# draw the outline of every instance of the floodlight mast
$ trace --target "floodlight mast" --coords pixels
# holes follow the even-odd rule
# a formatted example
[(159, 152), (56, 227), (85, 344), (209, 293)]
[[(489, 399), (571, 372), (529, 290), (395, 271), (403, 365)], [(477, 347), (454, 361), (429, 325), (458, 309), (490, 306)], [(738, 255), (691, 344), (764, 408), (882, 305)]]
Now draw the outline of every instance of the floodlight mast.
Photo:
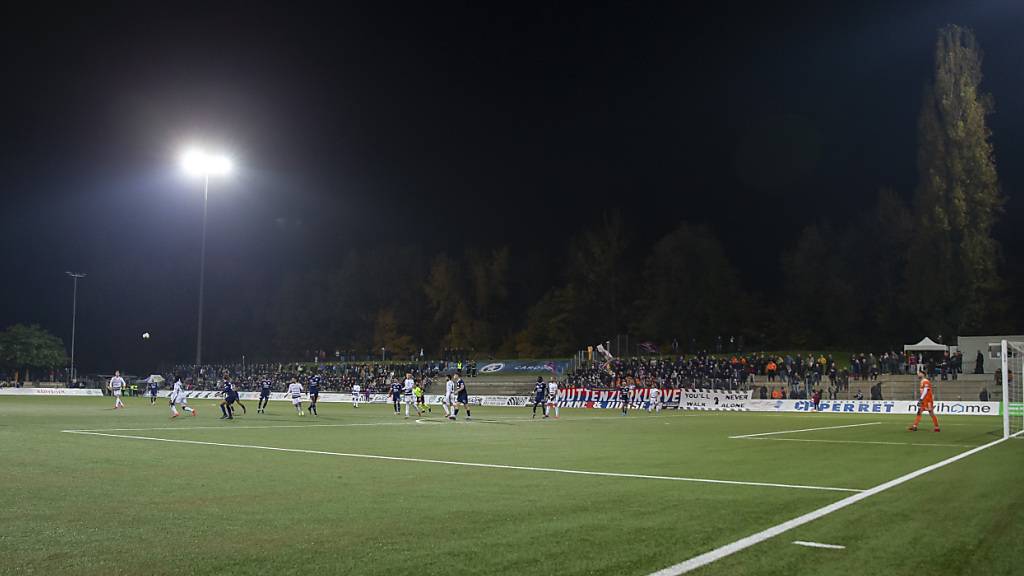
[(233, 167), (229, 158), (223, 155), (214, 155), (208, 154), (198, 149), (189, 149), (181, 156), (181, 166), (186, 174), (203, 178), (203, 209), (198, 308), (196, 355), (195, 366), (195, 383), (198, 384), (198, 378), (201, 373), (205, 271), (205, 260), (207, 229), (208, 197), (210, 176), (228, 176), (231, 172)]
[(75, 350), (76, 320), (77, 312), (77, 281), (81, 278), (87, 277), (87, 273), (81, 273), (66, 271), (65, 274), (73, 278), (73, 311), (71, 343), (70, 365), (69, 380), (68, 385), (75, 384), (75, 362), (74, 364)]

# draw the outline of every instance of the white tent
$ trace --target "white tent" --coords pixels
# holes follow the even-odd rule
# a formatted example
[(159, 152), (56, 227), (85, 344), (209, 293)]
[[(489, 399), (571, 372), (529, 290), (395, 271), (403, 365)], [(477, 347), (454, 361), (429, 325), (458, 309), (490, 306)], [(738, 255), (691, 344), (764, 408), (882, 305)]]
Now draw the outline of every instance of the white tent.
[(910, 344), (904, 345), (904, 351), (907, 352), (911, 351), (918, 352), (930, 351), (931, 352), (944, 352), (948, 351), (948, 346), (934, 342), (931, 338), (926, 337), (916, 344)]

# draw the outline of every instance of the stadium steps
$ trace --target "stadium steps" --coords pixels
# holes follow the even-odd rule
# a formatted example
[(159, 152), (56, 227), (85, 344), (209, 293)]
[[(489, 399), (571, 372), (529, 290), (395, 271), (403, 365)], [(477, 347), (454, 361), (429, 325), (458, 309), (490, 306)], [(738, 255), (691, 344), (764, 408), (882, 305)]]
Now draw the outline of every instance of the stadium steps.
[[(932, 378), (934, 394), (937, 401), (977, 401), (982, 388), (987, 388), (993, 401), (999, 397), (992, 375), (960, 374), (957, 380), (942, 380), (938, 377)], [(919, 381), (915, 375), (881, 375), (878, 380), (882, 385), (882, 398), (889, 400), (904, 400), (917, 399), (919, 392)], [(870, 398), (870, 389), (876, 382), (868, 380), (851, 380), (849, 384), (849, 390), (840, 393), (838, 397), (846, 399), (853, 398), (859, 388), (866, 398)]]

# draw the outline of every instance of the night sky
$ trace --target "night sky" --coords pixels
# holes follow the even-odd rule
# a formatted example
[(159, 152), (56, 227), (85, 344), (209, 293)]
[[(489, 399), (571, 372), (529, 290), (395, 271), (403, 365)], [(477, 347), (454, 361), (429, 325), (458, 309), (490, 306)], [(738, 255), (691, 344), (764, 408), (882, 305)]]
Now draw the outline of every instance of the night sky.
[(69, 343), (72, 285), (65, 269), (89, 273), (79, 288), (78, 366), (85, 371), (109, 371), (141, 352), (143, 330), (193, 346), (202, 205), (201, 183), (180, 173), (177, 154), (190, 142), (226, 150), (238, 166), (233, 178), (211, 181), (207, 273), (209, 306), (231, 306), (232, 293), (262, 290), (266, 277), (326, 266), (352, 248), (419, 243), (427, 252), (509, 244), (514, 251), (546, 250), (556, 266), (567, 239), (612, 209), (620, 211), (639, 253), (682, 220), (709, 225), (717, 232), (748, 287), (769, 281), (781, 255), (811, 222), (843, 223), (873, 209), (879, 187), (891, 187), (909, 200), (916, 184), (916, 125), (923, 85), (930, 78), (936, 29), (948, 22), (972, 27), (985, 54), (983, 86), (994, 96), (996, 113), (989, 119), (1003, 191), (1011, 199), (996, 234), (1010, 255), (1022, 253), (1020, 189), (1024, 182), (1024, 2), (994, 1), (813, 3), (719, 3), (703, 12), (686, 2), (572, 5), (384, 3), (325, 8), (249, 3), (192, 9), (178, 3), (125, 5), (122, 9), (74, 8), (2, 15), (3, 124), (0, 141), (3, 286), (0, 290), (0, 329), (16, 322), (38, 323)]

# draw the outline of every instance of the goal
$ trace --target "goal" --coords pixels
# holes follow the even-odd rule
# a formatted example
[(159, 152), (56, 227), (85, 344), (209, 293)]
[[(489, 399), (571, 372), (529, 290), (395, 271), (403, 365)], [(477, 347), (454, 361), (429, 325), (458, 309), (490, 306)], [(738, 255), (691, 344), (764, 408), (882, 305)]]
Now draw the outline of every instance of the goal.
[(1000, 378), (1002, 385), (1002, 405), (1004, 438), (1021, 438), (1024, 431), (1024, 389), (1024, 375), (1022, 375), (1022, 364), (1024, 364), (1024, 342), (1015, 342), (1002, 340), (1000, 344), (1001, 373)]

